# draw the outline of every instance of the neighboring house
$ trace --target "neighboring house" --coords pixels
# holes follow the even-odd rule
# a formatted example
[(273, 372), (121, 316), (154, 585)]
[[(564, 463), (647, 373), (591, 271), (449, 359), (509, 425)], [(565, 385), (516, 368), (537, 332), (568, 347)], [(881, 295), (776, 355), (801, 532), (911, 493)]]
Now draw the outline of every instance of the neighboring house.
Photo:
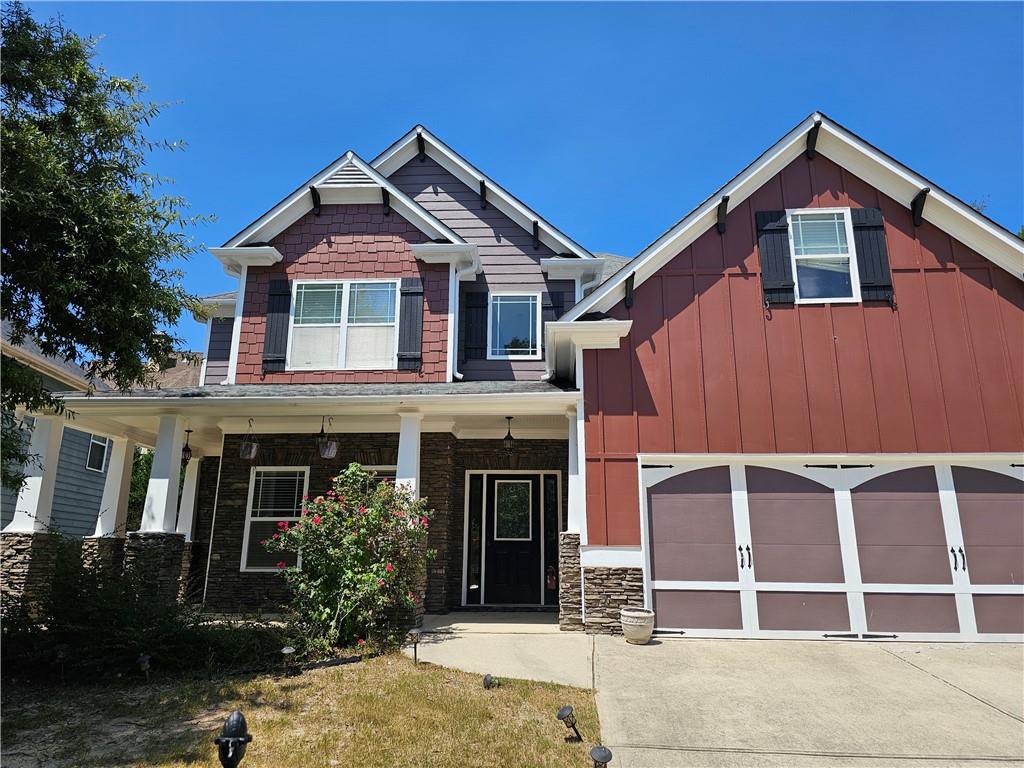
[[(50, 525), (66, 534), (74, 536), (85, 536), (94, 534), (106, 476), (109, 442), (106, 437), (74, 428), (73, 413), (63, 420), (63, 436), (60, 446)], [(73, 363), (45, 356), (31, 338), (16, 346), (9, 343), (9, 327), (4, 321), (0, 335), (3, 354), (20, 362), (36, 371), (49, 391), (86, 391), (91, 387), (84, 371)], [(18, 495), (15, 491), (4, 487), (0, 492), (0, 526), (6, 528), (14, 518)], [(98, 389), (107, 389), (102, 383), (96, 383)]]
[[(239, 291), (207, 298), (209, 341), (201, 386), (75, 399), (80, 418), (157, 445), (140, 545), (178, 548), (183, 538), (204, 548), (190, 566), (208, 610), (224, 612), (277, 606), (285, 594), (272, 556), (258, 544), (279, 522), (299, 517), (303, 494), (321, 492), (344, 466), (356, 460), (426, 496), (437, 512), (428, 543), (439, 555), (429, 565), (424, 605), (432, 611), (481, 606), (557, 606), (565, 629), (616, 630), (621, 604), (654, 606), (659, 629), (688, 635), (816, 638), (894, 635), (901, 639), (1020, 639), (1024, 634), (1024, 484), (1020, 455), (1024, 447), (1024, 242), (835, 123), (814, 114), (634, 259), (595, 258), (422, 127), (414, 128), (370, 164), (347, 152), (212, 253), (239, 282)], [(323, 425), (338, 444), (336, 456), (323, 459), (316, 438)], [(185, 430), (191, 443), (180, 511), (177, 492)]]

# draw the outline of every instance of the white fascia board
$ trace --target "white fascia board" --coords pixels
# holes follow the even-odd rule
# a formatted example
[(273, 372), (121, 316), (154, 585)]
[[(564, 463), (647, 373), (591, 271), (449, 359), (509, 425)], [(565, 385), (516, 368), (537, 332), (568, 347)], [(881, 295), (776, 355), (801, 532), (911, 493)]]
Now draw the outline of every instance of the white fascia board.
[(455, 266), (458, 281), (473, 281), (482, 270), (482, 265), (480, 259), (477, 245), (473, 244), (445, 243), (422, 243), (412, 245), (411, 250), (414, 256), (419, 260), (429, 264), (447, 264)]
[(478, 192), (480, 180), (486, 183), (488, 205), (492, 204), (527, 232), (532, 232), (533, 221), (539, 222), (540, 241), (556, 252), (565, 252), (584, 259), (594, 258), (591, 253), (554, 227), (543, 218), (465, 160), (443, 142), (422, 126), (417, 126), (372, 161), (371, 165), (384, 176), (388, 177), (418, 155), (416, 136), (423, 135), (426, 155), (432, 158), (472, 190)]
[(205, 323), (212, 318), (220, 318), (233, 316), (237, 299), (235, 295), (215, 300), (201, 300), (202, 313), (192, 313), (193, 318), (198, 322)]
[(574, 322), (566, 320), (545, 323), (545, 340), (548, 353), (546, 357), (546, 374), (551, 375), (561, 375), (568, 378), (575, 363), (575, 350), (594, 349), (618, 349), (622, 340), (630, 331), (633, 320), (617, 320), (607, 319), (583, 322)]
[(245, 247), (232, 247), (210, 248), (210, 253), (222, 264), (228, 273), (237, 277), (241, 272), (242, 266), (271, 266), (280, 262), (283, 258), (282, 254), (273, 246)]
[(605, 260), (599, 257), (584, 260), (561, 257), (540, 259), (541, 270), (552, 280), (558, 280), (565, 279), (569, 280), (593, 278), (601, 274), (604, 267)]
[(806, 134), (817, 121), (821, 122), (816, 148), (818, 152), (907, 207), (919, 191), (926, 186), (932, 188), (924, 207), (923, 218), (1020, 279), (1024, 277), (1024, 242), (999, 227), (963, 203), (821, 114), (816, 113), (806, 119), (753, 163), (640, 253), (633, 261), (566, 314), (564, 319), (570, 322), (591, 311), (607, 311), (624, 297), (624, 283), (630, 275), (634, 275), (634, 288), (640, 285), (717, 222), (717, 207), (723, 195), (730, 195), (729, 208), (735, 208), (806, 150)]

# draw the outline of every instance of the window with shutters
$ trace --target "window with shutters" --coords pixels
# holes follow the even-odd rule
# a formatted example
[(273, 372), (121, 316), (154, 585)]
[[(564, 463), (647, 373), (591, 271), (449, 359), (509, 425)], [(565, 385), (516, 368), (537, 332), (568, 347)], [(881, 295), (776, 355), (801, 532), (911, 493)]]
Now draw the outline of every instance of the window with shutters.
[(296, 565), (296, 556), (290, 553), (268, 552), (263, 542), (277, 533), (282, 523), (291, 524), (300, 518), (308, 488), (308, 467), (265, 466), (252, 468), (251, 473), (240, 571), (277, 571), (277, 563), (284, 562), (287, 566)]
[(288, 370), (372, 370), (395, 369), (397, 365), (398, 327), (398, 281), (347, 281), (341, 282), (297, 281), (294, 287), (288, 349)]
[(845, 208), (819, 209), (787, 210), (789, 228), (790, 250), (795, 287), (795, 299), (797, 303), (860, 302), (860, 290), (850, 210)]
[(541, 355), (540, 294), (493, 294), (489, 294), (488, 326), (488, 359), (496, 360), (509, 359), (539, 359)]

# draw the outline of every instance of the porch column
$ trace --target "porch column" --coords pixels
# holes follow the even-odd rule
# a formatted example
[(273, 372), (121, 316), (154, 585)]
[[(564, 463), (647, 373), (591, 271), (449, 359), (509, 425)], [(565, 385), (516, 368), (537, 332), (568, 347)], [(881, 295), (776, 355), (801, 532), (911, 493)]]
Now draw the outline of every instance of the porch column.
[(420, 457), (421, 427), (423, 415), (417, 412), (400, 412), (400, 422), (399, 443), (396, 476), (396, 484), (402, 484), (410, 490), (414, 497), (418, 497), (419, 491)]
[(198, 481), (201, 458), (193, 457), (188, 462), (186, 466), (177, 518), (176, 532), (183, 535), (186, 542), (190, 542), (195, 512), (195, 507), (198, 489)]
[(48, 530), (52, 514), (52, 508), (63, 430), (63, 417), (56, 415), (35, 416), (28, 452), (32, 457), (24, 467), (26, 478), (18, 496), (14, 516), (4, 531), (24, 533), (43, 532)]
[(174, 533), (175, 529), (183, 440), (184, 417), (176, 415), (165, 415), (160, 417), (156, 446), (140, 529), (140, 533)]
[(587, 538), (585, 468), (584, 466), (585, 454), (581, 449), (584, 439), (584, 429), (582, 402), (579, 406), (568, 409), (566, 415), (568, 422), (568, 472), (567, 531), (579, 533), (582, 544), (586, 544)]
[(124, 437), (111, 438), (111, 446), (106, 476), (96, 526), (93, 537), (124, 537), (126, 533), (126, 521), (135, 447), (134, 442)]

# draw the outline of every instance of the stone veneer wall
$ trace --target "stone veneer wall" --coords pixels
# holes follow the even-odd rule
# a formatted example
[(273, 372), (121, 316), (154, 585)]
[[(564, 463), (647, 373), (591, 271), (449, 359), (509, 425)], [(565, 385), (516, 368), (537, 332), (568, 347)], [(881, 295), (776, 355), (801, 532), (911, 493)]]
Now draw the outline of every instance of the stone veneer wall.
[(590, 634), (620, 634), (619, 609), (625, 605), (643, 606), (644, 601), (642, 568), (586, 567), (583, 571), (584, 624), (586, 632)]
[(141, 588), (156, 599), (170, 602), (178, 599), (181, 588), (186, 546), (183, 535), (175, 533), (134, 531), (128, 533), (124, 549), (124, 573), (133, 573), (138, 577)]
[(58, 548), (60, 543), (58, 535), (44, 532), (33, 533), (5, 532), (0, 535), (0, 614), (10, 603), (24, 599), (29, 604), (37, 603), (45, 597), (56, 568)]
[(459, 608), (462, 600), (463, 554), (465, 519), (465, 498), (466, 472), (470, 470), (561, 470), (562, 495), (560, 515), (561, 525), (565, 524), (568, 489), (568, 440), (543, 439), (539, 440), (520, 439), (516, 441), (516, 449), (511, 456), (506, 452), (502, 439), (455, 440), (454, 474), (452, 487), (453, 511), (449, 524), (447, 552), (448, 590), (446, 606), (450, 609)]
[(123, 567), (125, 544), (125, 538), (109, 536), (107, 537), (85, 537), (82, 542), (82, 563), (83, 567), (117, 573), (121, 572)]
[(580, 533), (562, 532), (559, 537), (559, 629), (565, 631), (579, 631), (584, 629), (582, 611), (582, 578), (580, 566)]

